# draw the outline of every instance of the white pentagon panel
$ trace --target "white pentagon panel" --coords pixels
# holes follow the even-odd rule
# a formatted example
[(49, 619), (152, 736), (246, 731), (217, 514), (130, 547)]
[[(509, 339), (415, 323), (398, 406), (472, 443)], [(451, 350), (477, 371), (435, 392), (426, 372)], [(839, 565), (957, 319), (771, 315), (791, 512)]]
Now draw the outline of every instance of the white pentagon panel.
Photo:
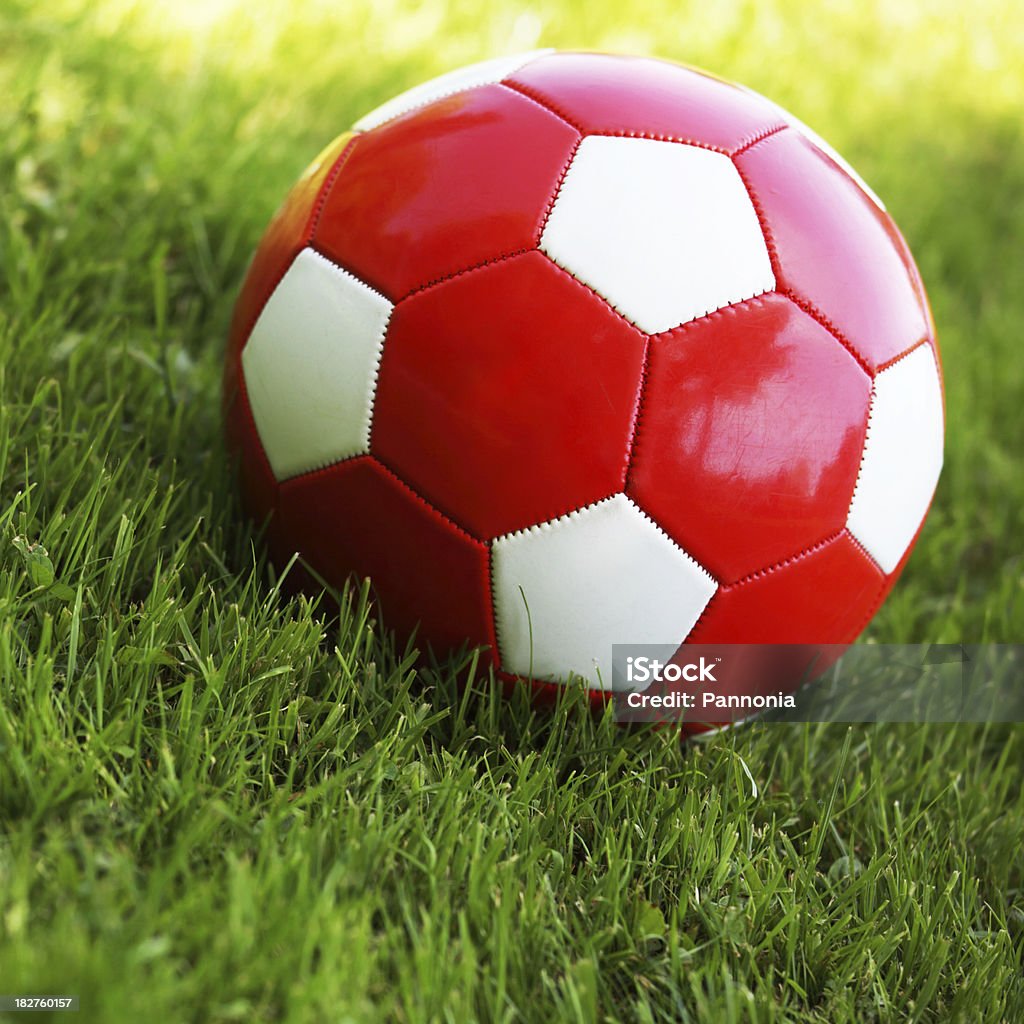
[(583, 140), (561, 186), (539, 246), (555, 262), (604, 297), (615, 309), (647, 333), (660, 333), (722, 307), (774, 289), (775, 281), (765, 240), (752, 202), (734, 164), (727, 155), (685, 144), (637, 138), (590, 136)]
[(386, 329), (393, 306), (386, 298), (308, 247), (297, 256), (263, 309), (241, 354), (246, 387), (258, 433), (277, 480), (284, 479), (368, 451), (374, 393)]
[(550, 48), (496, 58), (459, 68), (416, 86), (398, 95), (359, 119), (353, 126), (356, 131), (367, 131), (412, 110), (440, 99), (478, 86), (497, 83), (517, 71), (536, 58), (553, 52)]
[(563, 683), (571, 672), (587, 680), (593, 688), (611, 689), (613, 643), (680, 644), (718, 588), (714, 579), (667, 536), (623, 492), (552, 521), (496, 539), (492, 548), (495, 609), (502, 667), (511, 673)]
[(848, 529), (886, 573), (892, 572), (902, 557), (926, 514), (943, 464), (943, 413), (941, 387), (936, 361), (930, 344), (923, 344), (876, 376), (865, 448), (847, 523)]

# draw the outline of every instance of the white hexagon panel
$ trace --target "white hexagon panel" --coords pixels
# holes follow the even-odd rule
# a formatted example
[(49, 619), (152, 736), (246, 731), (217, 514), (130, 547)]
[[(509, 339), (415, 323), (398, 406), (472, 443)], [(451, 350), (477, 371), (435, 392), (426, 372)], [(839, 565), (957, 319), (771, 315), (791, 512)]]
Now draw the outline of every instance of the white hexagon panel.
[(599, 293), (625, 317), (649, 334), (666, 331), (717, 309), (774, 289), (775, 280), (765, 239), (752, 201), (731, 157), (713, 150), (681, 143), (640, 138), (591, 136), (583, 140), (562, 182), (539, 246), (554, 262)]
[(385, 334), (393, 306), (389, 300), (308, 247), (300, 252), (265, 305), (242, 352), (243, 376), (256, 427), (276, 479), (282, 480), (368, 451), (373, 402)]
[(586, 680), (593, 689), (611, 689), (613, 643), (681, 644), (717, 589), (717, 582), (673, 541), (622, 492), (611, 497), (542, 524), (498, 538), (493, 544), (492, 567), (496, 622), (502, 667), (515, 675), (562, 682), (572, 673)]
[(935, 354), (926, 342), (879, 373), (875, 379), (864, 453), (846, 527), (887, 574), (894, 571), (925, 517), (943, 465), (943, 442), (944, 424), (942, 394)]

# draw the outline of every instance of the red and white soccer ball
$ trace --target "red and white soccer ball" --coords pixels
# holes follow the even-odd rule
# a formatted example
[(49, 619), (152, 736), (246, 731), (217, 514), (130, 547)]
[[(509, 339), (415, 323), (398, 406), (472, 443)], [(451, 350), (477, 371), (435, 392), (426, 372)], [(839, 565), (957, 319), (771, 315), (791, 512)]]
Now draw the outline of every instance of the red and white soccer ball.
[(486, 647), (498, 673), (547, 685), (580, 675), (597, 692), (609, 686), (612, 643), (846, 643), (863, 629), (890, 590), (924, 520), (943, 461), (943, 396), (934, 330), (921, 281), (904, 241), (879, 200), (833, 149), (780, 107), (740, 87), (671, 62), (606, 55), (538, 52), (473, 65), (410, 90), (362, 119), (327, 148), (299, 181), (265, 233), (238, 301), (225, 369), (229, 444), (240, 457), (245, 504), (280, 560), (297, 550), (322, 577), (339, 587), (352, 573), (373, 578), (385, 624), (444, 651), (467, 643)]

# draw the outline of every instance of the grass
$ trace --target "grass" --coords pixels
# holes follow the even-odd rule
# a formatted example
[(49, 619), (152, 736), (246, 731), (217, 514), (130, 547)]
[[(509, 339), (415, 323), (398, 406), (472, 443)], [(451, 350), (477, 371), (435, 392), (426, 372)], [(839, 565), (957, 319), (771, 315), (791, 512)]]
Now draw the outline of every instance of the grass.
[(786, 105), (836, 143), (884, 197), (916, 252), (935, 307), (947, 372), (948, 458), (936, 505), (908, 571), (868, 633), (875, 641), (1013, 641), (1022, 639), (1024, 297), (1018, 277), (1024, 228), (1024, 137), (1020, 132), (1024, 23), (1011, 0), (919, 6), (839, 2), (813, 9), (737, 0), (716, 6), (562, 1), (536, 6), (376, 2), (271, 6), (0, 2), (0, 745), (0, 992), (78, 993), (83, 1021), (713, 1021), (717, 1022), (1014, 1021), (1024, 1020), (1023, 734), (1019, 726), (752, 726), (692, 748), (588, 718), (571, 694), (548, 716), (498, 698), (483, 678), (460, 694), (453, 665), (417, 668), (375, 619), (364, 592), (348, 594), (339, 623), (329, 623), (315, 602), (284, 598), (239, 518), (219, 434), (218, 364), (234, 294), (264, 223), (304, 163), (358, 114), (403, 86), (466, 60), (540, 44), (654, 51), (745, 81)]

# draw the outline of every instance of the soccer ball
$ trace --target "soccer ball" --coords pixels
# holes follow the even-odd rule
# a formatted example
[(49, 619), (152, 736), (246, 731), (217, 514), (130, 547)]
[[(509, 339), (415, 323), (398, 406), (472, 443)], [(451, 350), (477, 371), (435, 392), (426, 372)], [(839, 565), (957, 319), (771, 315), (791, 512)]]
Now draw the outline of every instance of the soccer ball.
[(339, 587), (353, 574), (372, 578), (385, 624), (443, 653), (466, 643), (483, 646), (498, 674), (546, 688), (578, 675), (596, 696), (608, 690), (613, 643), (849, 643), (867, 624), (901, 572), (929, 506), (943, 460), (943, 392), (934, 328), (920, 277), (902, 237), (880, 201), (836, 152), (794, 117), (755, 93), (692, 69), (659, 60), (587, 53), (536, 52), (470, 66), (410, 90), (361, 119), (314, 160), (269, 225), (237, 302), (226, 362), (225, 407), (229, 444), (239, 458), (245, 505), (281, 561), (297, 551), (319, 576)]

